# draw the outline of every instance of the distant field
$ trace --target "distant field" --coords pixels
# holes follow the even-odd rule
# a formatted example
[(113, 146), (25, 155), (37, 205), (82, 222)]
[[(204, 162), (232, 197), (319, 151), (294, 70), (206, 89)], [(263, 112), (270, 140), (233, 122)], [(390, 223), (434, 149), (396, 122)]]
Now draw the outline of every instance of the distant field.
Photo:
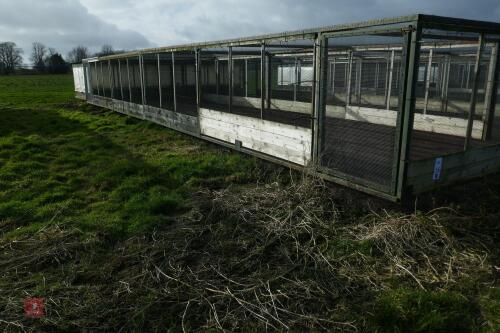
[[(430, 332), (500, 332), (500, 175), (421, 196), (408, 210), (298, 174), (149, 123), (91, 106), (73, 98), (72, 76), (0, 76), (0, 331), (60, 332), (241, 331), (261, 331)], [(41, 296), (45, 301), (44, 317), (31, 320), (23, 315), (23, 299)]]
[(82, 228), (105, 230), (124, 235), (145, 229), (156, 224), (168, 223), (168, 218), (186, 210), (188, 195), (200, 182), (206, 183), (223, 181), (229, 178), (238, 180), (248, 178), (254, 165), (253, 159), (223, 151), (188, 137), (149, 123), (140, 121), (87, 105), (74, 99), (72, 76), (21, 76), (17, 77), (0, 77), (0, 217), (3, 229), (7, 236), (36, 230), (51, 223), (68, 221)]

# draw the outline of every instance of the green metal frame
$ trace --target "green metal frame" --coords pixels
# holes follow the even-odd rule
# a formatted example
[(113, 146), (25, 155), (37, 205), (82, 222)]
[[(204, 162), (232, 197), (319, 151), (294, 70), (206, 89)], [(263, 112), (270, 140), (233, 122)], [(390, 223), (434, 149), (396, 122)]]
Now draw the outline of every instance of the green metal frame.
[[(260, 48), (261, 70), (266, 68), (267, 49), (283, 46), (281, 43), (308, 39), (314, 42), (313, 52), (314, 82), (312, 89), (311, 112), (312, 144), (311, 159), (315, 168), (313, 172), (319, 176), (343, 185), (393, 201), (404, 200), (406, 196), (411, 194), (411, 189), (407, 189), (407, 176), (410, 163), (409, 157), (416, 100), (415, 95), (419, 64), (420, 46), (424, 29), (434, 29), (480, 33), (488, 41), (487, 33), (500, 35), (500, 23), (466, 20), (419, 14), (387, 19), (374, 20), (351, 24), (336, 25), (319, 28), (241, 38), (148, 49), (103, 57), (85, 59), (83, 63), (89, 71), (84, 70), (86, 88), (87, 98), (101, 105), (108, 105), (106, 101), (112, 99), (93, 95), (91, 65), (97, 70), (97, 64), (115, 59), (126, 60), (127, 72), (130, 76), (128, 58), (134, 58), (139, 60), (142, 106), (146, 101), (143, 56), (147, 54), (172, 53), (172, 83), (174, 91), (174, 112), (176, 111), (175, 76), (175, 52), (195, 50), (196, 68), (196, 101), (199, 112), (201, 97), (201, 53), (203, 49), (220, 48), (228, 50), (229, 61), (234, 56), (232, 48), (242, 46), (252, 46)], [(403, 36), (401, 78), (402, 86), (399, 97), (400, 102), (396, 121), (393, 164), (391, 182), (389, 186), (378, 184), (340, 172), (330, 170), (320, 166), (320, 156), (324, 145), (328, 67), (329, 38), (338, 38), (368, 35)], [(194, 136), (275, 162), (299, 169), (303, 167), (281, 159), (234, 145), (202, 135), (199, 129), (196, 133), (188, 133)], [(264, 93), (269, 83), (264, 74), (267, 70), (261, 72), (261, 114), (269, 105), (270, 95)], [(233, 72), (231, 64), (228, 68), (230, 90)], [(102, 83), (97, 74), (97, 94)], [(229, 92), (229, 113), (231, 109), (232, 91)], [(131, 97), (130, 80), (129, 76), (129, 97)], [(496, 94), (493, 94), (492, 101), (494, 106)], [(260, 57), (255, 51), (254, 59)], [(497, 71), (494, 79), (498, 79)], [(120, 78), (120, 87), (123, 88)]]

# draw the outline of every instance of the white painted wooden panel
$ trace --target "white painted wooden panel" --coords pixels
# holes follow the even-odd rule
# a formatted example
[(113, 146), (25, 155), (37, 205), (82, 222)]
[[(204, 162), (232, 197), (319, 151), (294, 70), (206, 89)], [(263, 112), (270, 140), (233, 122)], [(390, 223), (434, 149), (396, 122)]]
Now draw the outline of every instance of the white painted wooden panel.
[(83, 68), (82, 66), (73, 66), (73, 74), (75, 91), (78, 92), (85, 93), (85, 80)]
[(242, 147), (254, 150), (286, 160), (302, 165), (306, 165), (310, 161), (311, 153), (311, 140), (312, 132), (310, 129), (293, 126), (255, 118), (231, 114), (209, 109), (200, 108), (200, 128), (201, 134), (234, 144), (236, 140), (242, 141)]

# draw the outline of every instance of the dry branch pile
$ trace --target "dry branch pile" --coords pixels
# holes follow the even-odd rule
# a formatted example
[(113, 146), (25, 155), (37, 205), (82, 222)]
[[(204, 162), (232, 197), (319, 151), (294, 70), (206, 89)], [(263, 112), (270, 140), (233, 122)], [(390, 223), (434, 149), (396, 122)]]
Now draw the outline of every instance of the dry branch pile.
[(348, 314), (356, 312), (362, 303), (370, 300), (377, 291), (389, 288), (389, 283), (399, 276), (422, 289), (443, 288), (474, 272), (483, 271), (488, 275), (488, 254), (482, 244), (491, 241), (487, 236), (464, 237), (441, 223), (439, 217), (451, 212), (434, 211), (424, 216), (412, 215), (370, 214), (361, 220), (347, 216), (338, 209), (331, 192), (319, 181), (305, 177), (285, 185), (278, 183), (199, 193), (201, 207), (175, 223), (151, 234), (112, 244), (102, 235), (68, 231), (64, 228), (52, 227), (42, 230), (30, 238), (1, 244), (0, 266), (3, 281), (11, 281), (11, 285), (1, 285), (0, 308), (4, 327), (31, 330), (32, 326), (23, 318), (16, 303), (27, 295), (42, 294), (48, 299), (47, 318), (37, 324), (44, 328), (100, 328), (112, 331), (137, 329), (153, 331), (170, 325), (185, 331), (216, 329), (231, 331), (244, 330), (304, 330), (309, 329), (351, 331), (362, 330), (364, 324)]

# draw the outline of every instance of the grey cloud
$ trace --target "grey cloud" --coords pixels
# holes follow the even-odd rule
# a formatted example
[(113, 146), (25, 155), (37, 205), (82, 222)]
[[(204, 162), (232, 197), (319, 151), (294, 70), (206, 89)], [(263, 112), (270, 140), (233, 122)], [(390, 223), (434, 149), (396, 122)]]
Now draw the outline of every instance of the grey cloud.
[(87, 46), (92, 50), (97, 50), (104, 44), (110, 44), (119, 49), (133, 49), (151, 46), (151, 42), (143, 35), (131, 29), (120, 29), (115, 25), (107, 22), (90, 13), (81, 3), (75, 0), (52, 0), (36, 1), (18, 0), (14, 1), (8, 0), (0, 0), (0, 41), (5, 40), (14, 41), (25, 50), (25, 63), (28, 60), (31, 42), (38, 41), (55, 48), (65, 55), (73, 47), (80, 44)]
[(239, 1), (235, 0), (170, 0), (130, 1), (125, 5), (119, 5), (116, 1), (111, 4), (96, 0), (81, 0), (102, 17), (108, 17), (112, 21), (126, 26), (129, 22), (138, 22), (143, 30), (156, 44), (163, 45), (218, 39), (314, 27), (378, 18), (421, 13), (496, 21), (500, 21), (500, 2), (496, 0), (475, 0), (472, 5), (470, 0), (422, 0), (418, 1), (388, 0), (285, 0), (278, 1), (264, 0)]
[(13, 0), (0, 0), (0, 40), (13, 40), (26, 47), (36, 40), (59, 48), (64, 51), (75, 44), (84, 44), (95, 49), (106, 43), (110, 43), (117, 48), (132, 49), (150, 46), (150, 40), (156, 45), (168, 45), (253, 35), (299, 29), (379, 18), (421, 13), (494, 21), (500, 21), (500, 2), (496, 0), (427, 0), (414, 1), (394, 0), (283, 0), (279, 1), (267, 0), (132, 0), (47, 0), (41, 1)]

